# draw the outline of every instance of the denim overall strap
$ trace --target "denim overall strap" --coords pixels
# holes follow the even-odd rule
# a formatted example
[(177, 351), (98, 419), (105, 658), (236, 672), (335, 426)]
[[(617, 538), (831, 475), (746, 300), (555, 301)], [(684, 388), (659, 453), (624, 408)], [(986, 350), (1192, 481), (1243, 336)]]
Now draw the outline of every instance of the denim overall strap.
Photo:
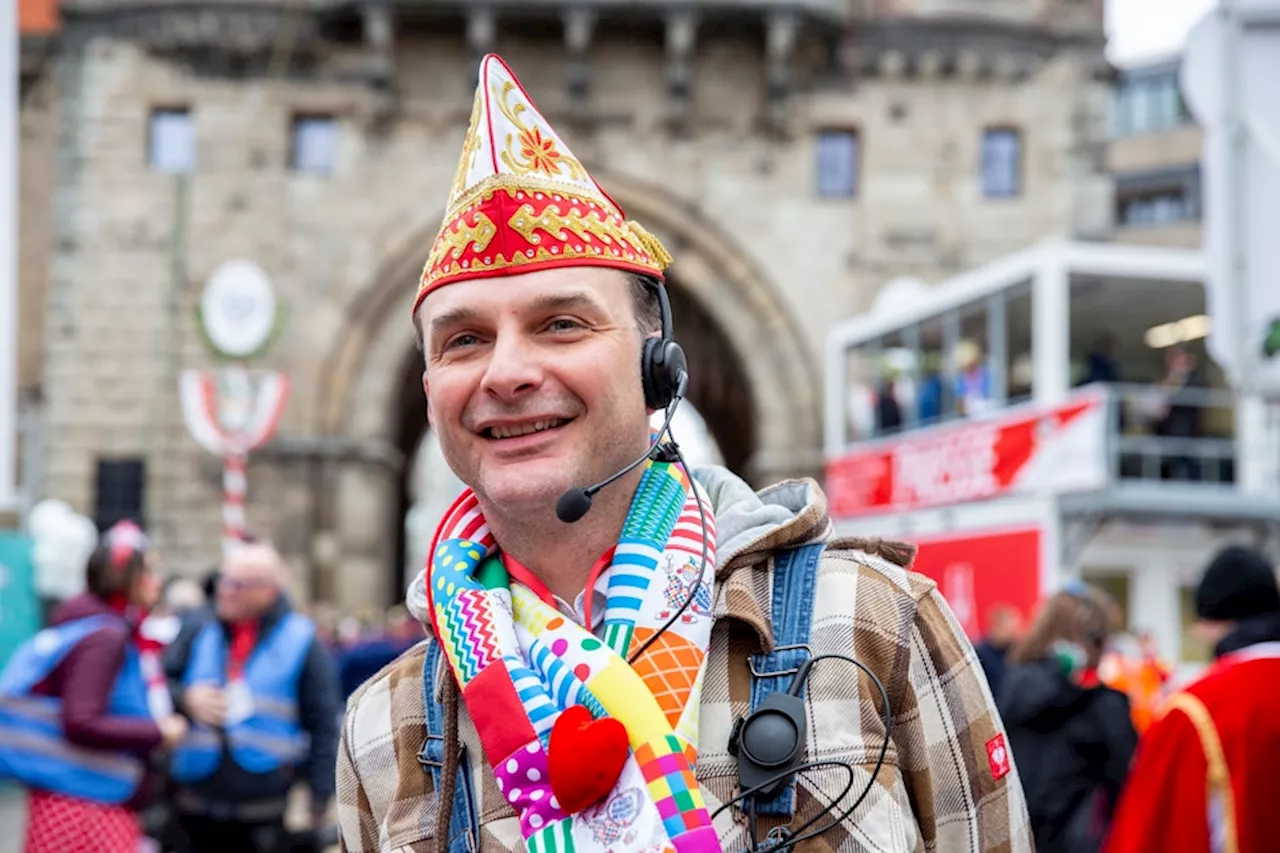
[[(441, 644), (433, 638), (428, 643), (424, 658), (422, 679), (424, 705), (427, 721), (427, 736), (418, 757), (419, 762), (432, 777), (433, 789), (439, 797), (445, 795), (441, 791), (444, 747), (445, 708), (436, 699), (435, 680), (441, 653)], [(461, 744), (448, 828), (448, 853), (475, 853), (479, 848), (479, 817), (472, 784), (469, 756), (465, 745)]]
[[(817, 570), (825, 543), (820, 542), (784, 551), (775, 557), (772, 581), (771, 622), (775, 645), (773, 653), (753, 655), (751, 663), (752, 682), (749, 711), (754, 712), (765, 699), (774, 692), (787, 690), (799, 667), (809, 655), (807, 648), (810, 638)], [(774, 816), (792, 816), (795, 805), (795, 780), (793, 779), (771, 799), (756, 801), (756, 814)]]

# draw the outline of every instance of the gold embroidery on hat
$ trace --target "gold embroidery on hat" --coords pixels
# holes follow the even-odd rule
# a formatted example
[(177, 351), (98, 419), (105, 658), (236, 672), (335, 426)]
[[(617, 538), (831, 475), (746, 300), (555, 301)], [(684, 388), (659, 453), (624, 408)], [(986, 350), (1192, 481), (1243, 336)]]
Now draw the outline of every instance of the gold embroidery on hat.
[(638, 223), (634, 221), (628, 221), (627, 225), (634, 236), (628, 238), (629, 242), (644, 249), (658, 269), (665, 270), (673, 261), (672, 257), (658, 238)]
[[(618, 218), (607, 215), (601, 216), (571, 208), (565, 214), (557, 202), (546, 206), (540, 214), (536, 214), (533, 204), (524, 204), (510, 218), (508, 225), (526, 241), (536, 245), (543, 241), (537, 230), (545, 232), (558, 241), (568, 240), (567, 230), (587, 244), (597, 239), (607, 247), (616, 245), (633, 252), (639, 246), (628, 240), (631, 236)], [(592, 254), (602, 254), (593, 250)]]
[[(431, 273), (430, 278), (424, 278), (419, 290), (428, 288), (438, 281), (455, 275), (478, 270), (486, 272), (501, 270), (548, 261), (576, 260), (589, 261), (593, 259), (604, 261), (605, 253), (594, 251), (598, 244), (584, 244), (580, 247), (556, 246), (550, 250), (545, 247), (514, 252), (509, 258), (498, 254), (483, 260), (479, 260), (467, 267), (456, 261), (450, 262)], [(609, 256), (614, 260), (623, 259), (639, 267), (649, 267), (637, 253), (620, 252), (619, 256)]]
[(461, 217), (451, 226), (446, 226), (442, 231), (434, 246), (425, 266), (424, 276), (449, 257), (457, 262), (471, 244), (475, 253), (483, 252), (497, 233), (497, 228), (491, 219), (484, 213), (477, 213), (475, 217), (476, 221), (474, 225), (467, 224), (466, 217)]
[(575, 158), (559, 150), (554, 139), (543, 135), (539, 126), (527, 127), (520, 117), (528, 108), (518, 100), (513, 104), (508, 103), (509, 96), (518, 88), (512, 81), (505, 81), (500, 91), (495, 85), (494, 92), (501, 110), (508, 120), (519, 129), (519, 156), (513, 150), (513, 136), (507, 133), (506, 149), (501, 155), (505, 164), (518, 174), (538, 173), (560, 175), (562, 166), (568, 171), (569, 177), (575, 180), (582, 180), (586, 175), (585, 170)]
[[(657, 238), (637, 223), (625, 220), (618, 209), (601, 197), (575, 188), (572, 193), (553, 180), (534, 175), (520, 176), (492, 175), (468, 189), (464, 197), (451, 207), (459, 212), (442, 227), (420, 276), (419, 294), (446, 278), (478, 270), (499, 271), (534, 263), (585, 259), (628, 264), (660, 273), (671, 263), (671, 256)], [(547, 211), (535, 218), (531, 204), (521, 204), (508, 225), (530, 243), (539, 244), (537, 229), (565, 242), (517, 251), (509, 257), (498, 253), (482, 255), (497, 232), (490, 218), (475, 210), (492, 201), (497, 192), (506, 193), (513, 201), (550, 201)], [(476, 242), (475, 256), (464, 267), (461, 256), (470, 242)], [(596, 238), (588, 240), (577, 227), (570, 227), (570, 216)], [(558, 211), (561, 207), (578, 207), (568, 217)], [(467, 232), (478, 232), (481, 241), (474, 241)], [(566, 239), (570, 230), (581, 242)], [(529, 219), (521, 225), (515, 221), (523, 215)], [(464, 226), (473, 215), (477, 225)], [(551, 205), (559, 206), (547, 216)]]
[(465, 181), (473, 166), (474, 158), (480, 147), (479, 125), (482, 114), (482, 99), (480, 91), (477, 90), (467, 133), (465, 137), (458, 168), (449, 197), (456, 201), (466, 188)]

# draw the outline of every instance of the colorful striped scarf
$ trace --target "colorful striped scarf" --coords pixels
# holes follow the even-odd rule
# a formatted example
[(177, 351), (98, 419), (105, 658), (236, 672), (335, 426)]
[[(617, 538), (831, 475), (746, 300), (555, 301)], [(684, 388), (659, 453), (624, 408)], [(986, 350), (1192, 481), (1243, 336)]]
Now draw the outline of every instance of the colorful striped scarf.
[[(708, 569), (697, 588), (704, 536), (695, 490), (680, 466), (651, 461), (641, 477), (609, 569), (603, 636), (597, 638), (509, 576), (473, 493), (466, 491), (446, 514), (433, 542), (425, 583), (433, 625), (504, 795), (518, 814), (529, 853), (581, 853), (611, 850), (702, 852), (721, 850), (694, 774), (700, 692), (711, 627), (711, 595), (714, 579), (714, 519), (704, 497)], [(584, 705), (594, 720), (610, 716), (624, 725), (630, 750), (616, 784), (602, 799), (572, 815), (565, 813), (552, 789), (548, 763), (552, 729), (563, 710)], [(692, 591), (693, 604), (631, 664), (626, 659), (670, 619)]]

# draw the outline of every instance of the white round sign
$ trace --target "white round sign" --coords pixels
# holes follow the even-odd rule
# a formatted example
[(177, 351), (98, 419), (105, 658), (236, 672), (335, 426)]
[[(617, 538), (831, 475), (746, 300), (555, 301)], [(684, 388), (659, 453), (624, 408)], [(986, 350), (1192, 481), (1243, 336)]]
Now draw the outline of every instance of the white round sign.
[(201, 313), (204, 329), (213, 345), (224, 355), (235, 357), (245, 357), (255, 352), (268, 340), (275, 322), (276, 304), (273, 288), (266, 274), (257, 264), (247, 260), (233, 260), (222, 263), (209, 278), (202, 296)]

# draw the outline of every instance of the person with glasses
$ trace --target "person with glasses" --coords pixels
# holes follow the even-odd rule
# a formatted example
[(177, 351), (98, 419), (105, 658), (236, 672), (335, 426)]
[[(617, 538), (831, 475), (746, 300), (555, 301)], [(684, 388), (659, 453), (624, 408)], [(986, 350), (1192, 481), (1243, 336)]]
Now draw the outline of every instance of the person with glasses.
[(334, 791), (334, 770), (341, 703), (333, 661), (317, 638), (315, 622), (292, 608), (285, 592), (289, 570), (275, 548), (263, 541), (244, 542), (221, 562), (213, 612), (198, 628), (184, 632), (167, 651), (165, 669), (178, 707), (192, 720), (192, 731), (188, 741), (174, 754), (171, 768), (180, 847), (192, 853), (231, 850), (270, 853), (285, 844), (284, 817), (289, 793), (296, 781), (304, 779), (310, 789), (313, 827), (320, 827)]

